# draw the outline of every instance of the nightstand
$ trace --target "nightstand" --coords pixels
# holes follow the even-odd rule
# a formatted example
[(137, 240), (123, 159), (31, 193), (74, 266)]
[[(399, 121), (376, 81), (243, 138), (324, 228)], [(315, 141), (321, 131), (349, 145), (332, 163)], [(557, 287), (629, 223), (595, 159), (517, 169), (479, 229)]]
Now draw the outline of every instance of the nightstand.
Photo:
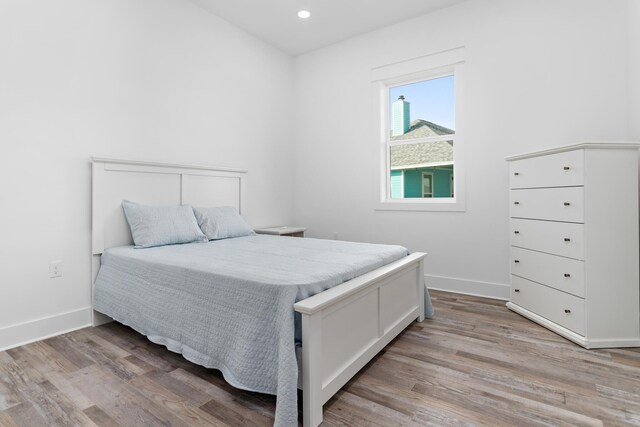
[(253, 230), (258, 234), (262, 234), (282, 236), (297, 237), (304, 237), (304, 234), (307, 228), (305, 227), (277, 226), (279, 227), (262, 228)]

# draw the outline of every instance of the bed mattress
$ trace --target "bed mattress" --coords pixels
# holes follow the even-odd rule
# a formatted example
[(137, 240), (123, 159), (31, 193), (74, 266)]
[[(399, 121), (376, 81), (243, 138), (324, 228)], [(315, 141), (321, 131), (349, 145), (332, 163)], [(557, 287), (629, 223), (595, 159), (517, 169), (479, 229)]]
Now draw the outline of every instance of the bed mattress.
[[(408, 251), (401, 246), (383, 245), (314, 239), (256, 235), (209, 242), (136, 249), (131, 246), (111, 248), (104, 252), (94, 290), (94, 309), (130, 326), (150, 339), (202, 366), (219, 369), (229, 383), (238, 388), (277, 395), (276, 425), (297, 425), (297, 367), (294, 338), (296, 331), (293, 303), (407, 256)], [(427, 316), (432, 309), (427, 297)]]

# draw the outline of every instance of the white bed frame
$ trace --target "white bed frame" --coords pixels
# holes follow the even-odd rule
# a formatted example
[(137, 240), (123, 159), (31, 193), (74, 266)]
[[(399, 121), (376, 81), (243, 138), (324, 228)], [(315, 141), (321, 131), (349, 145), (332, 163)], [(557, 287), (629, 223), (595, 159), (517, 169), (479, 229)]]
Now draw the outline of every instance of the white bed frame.
[[(415, 320), (422, 321), (424, 317), (424, 253), (415, 253), (409, 256), (316, 295), (296, 303), (293, 308), (302, 315), (302, 365), (303, 421), (305, 427), (314, 427), (322, 423), (322, 407), (335, 393), (396, 336)], [(92, 273), (94, 282), (100, 266), (100, 256), (106, 248), (133, 243), (121, 206), (123, 199), (150, 205), (234, 206), (242, 213), (244, 205), (246, 170), (226, 168), (99, 158), (92, 158)], [(94, 311), (93, 325), (97, 326), (113, 319)]]

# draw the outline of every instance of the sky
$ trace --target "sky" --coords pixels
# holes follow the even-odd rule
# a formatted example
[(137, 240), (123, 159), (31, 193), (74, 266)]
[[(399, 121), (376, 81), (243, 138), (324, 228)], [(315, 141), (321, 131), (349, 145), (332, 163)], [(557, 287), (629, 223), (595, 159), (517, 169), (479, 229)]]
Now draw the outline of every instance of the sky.
[[(406, 101), (410, 103), (410, 120), (421, 119), (432, 122), (450, 129), (455, 130), (454, 103), (454, 76), (447, 76), (439, 78), (433, 79), (400, 86), (389, 88), (390, 104), (396, 101), (400, 95), (404, 95)], [(391, 104), (388, 111), (392, 112)]]

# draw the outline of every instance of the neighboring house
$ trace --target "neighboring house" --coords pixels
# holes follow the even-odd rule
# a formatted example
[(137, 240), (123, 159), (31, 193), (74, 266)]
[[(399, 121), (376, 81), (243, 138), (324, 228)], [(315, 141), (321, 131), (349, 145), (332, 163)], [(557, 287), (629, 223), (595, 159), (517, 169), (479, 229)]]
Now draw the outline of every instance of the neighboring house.
[[(453, 197), (453, 141), (442, 140), (434, 142), (425, 142), (392, 146), (390, 151), (391, 173), (391, 198)], [(392, 114), (393, 120), (391, 132), (391, 141), (397, 141), (455, 134), (452, 130), (428, 121), (420, 119), (410, 121), (410, 104), (401, 95), (398, 100), (392, 104)]]

